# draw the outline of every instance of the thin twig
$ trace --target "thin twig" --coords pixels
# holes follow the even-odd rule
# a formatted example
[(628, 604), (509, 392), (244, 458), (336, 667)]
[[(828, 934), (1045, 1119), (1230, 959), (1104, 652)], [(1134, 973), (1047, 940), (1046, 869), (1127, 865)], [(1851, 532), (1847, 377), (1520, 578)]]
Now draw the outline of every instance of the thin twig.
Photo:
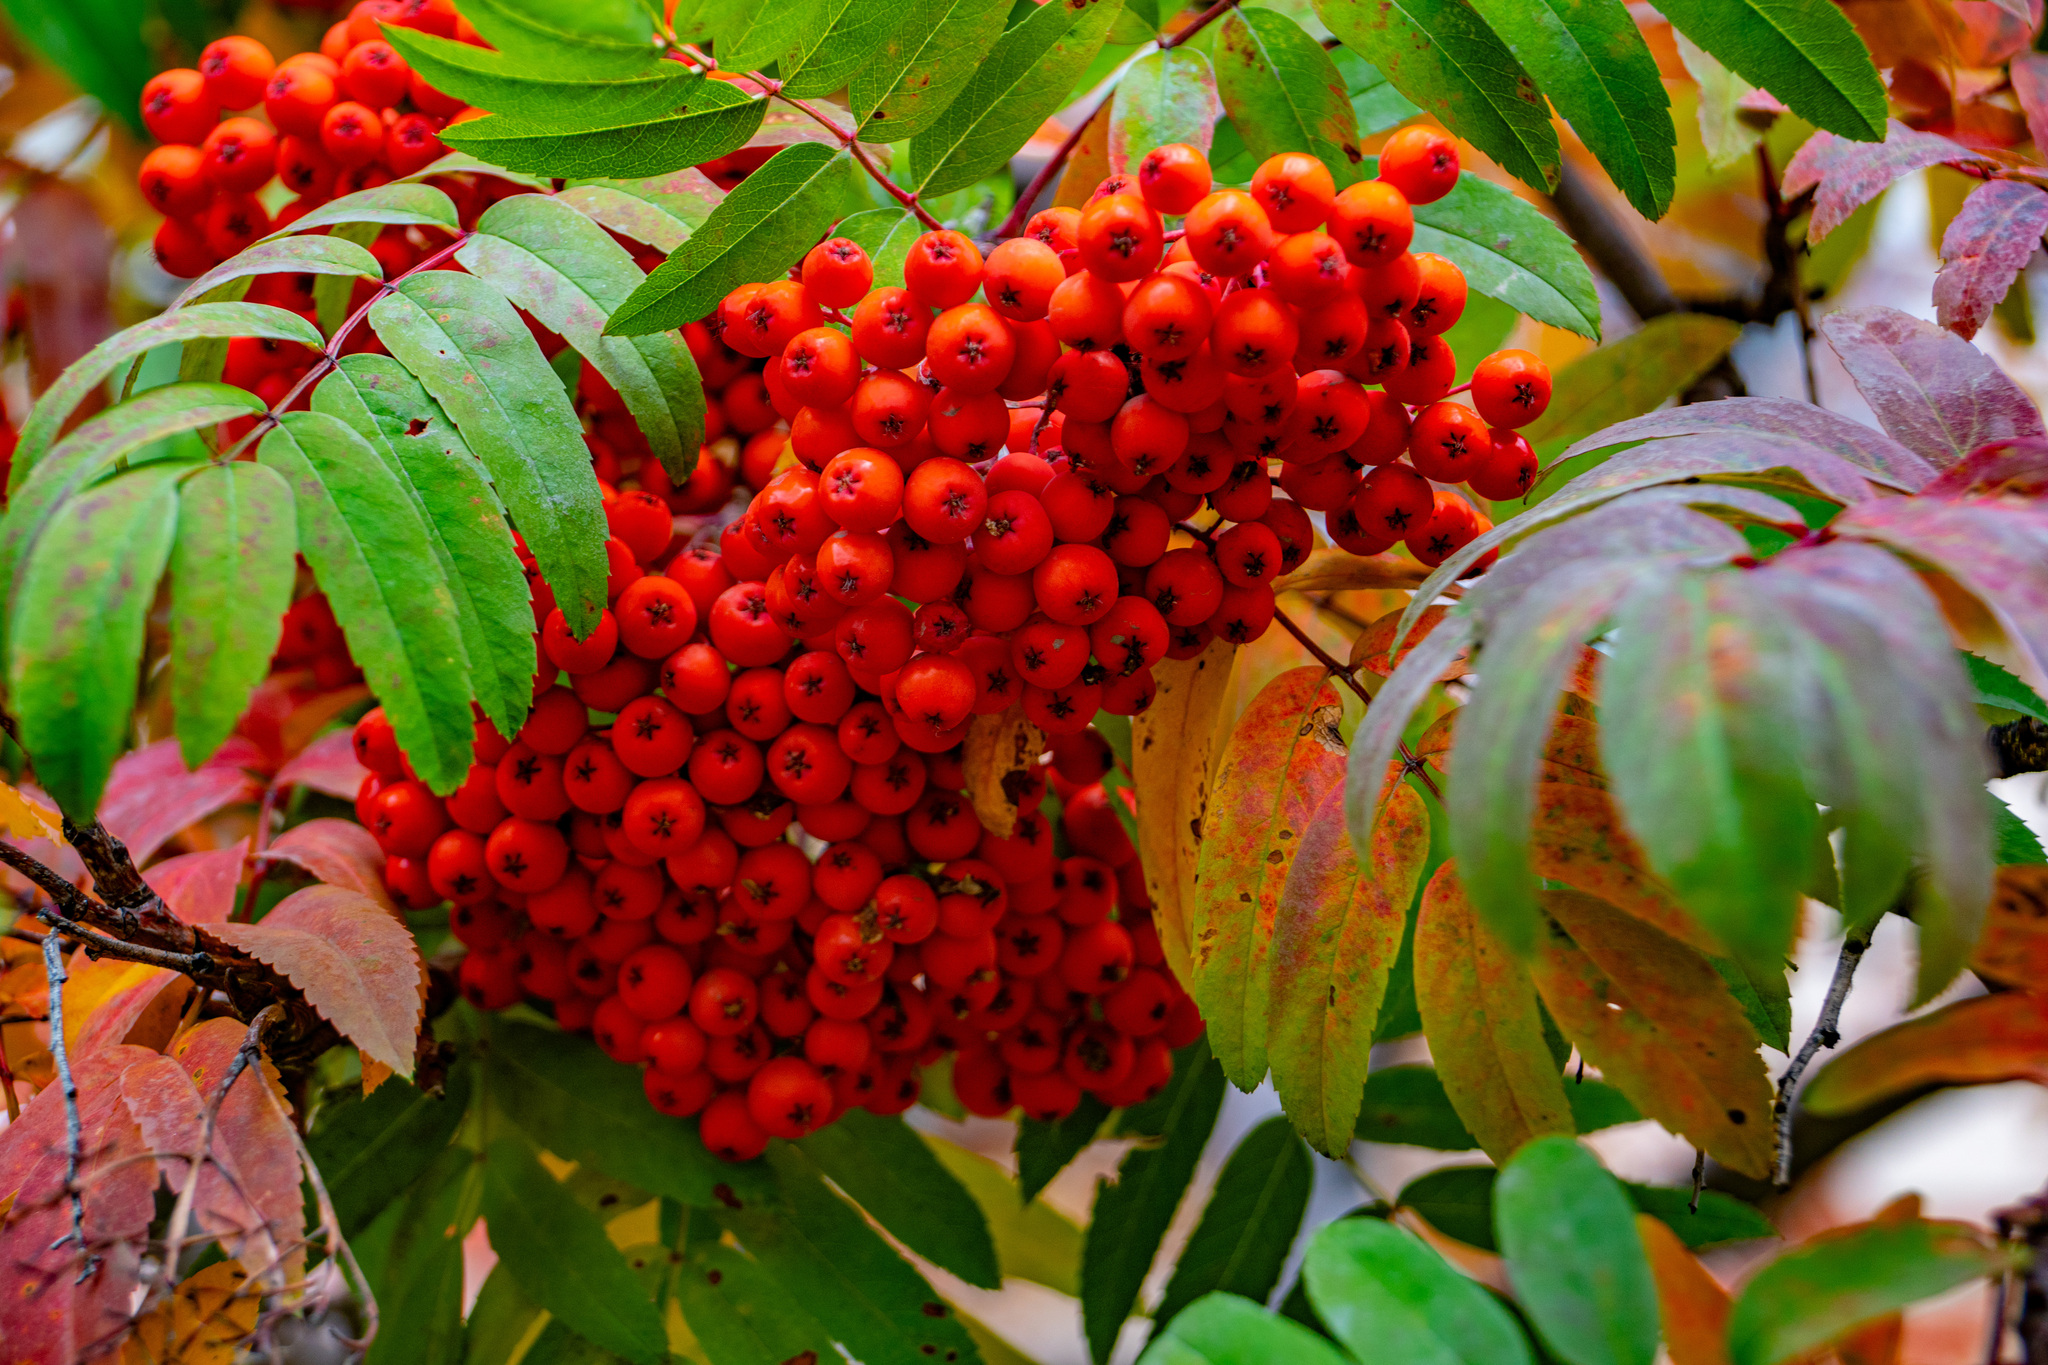
[(379, 1311), (370, 1283), (340, 1227), (338, 1216), (318, 1167), (295, 1124), (288, 1123), (285, 1128), (290, 1135), (308, 1182), (313, 1189), (328, 1257), (352, 1270), (365, 1320), (365, 1330), (362, 1337), (348, 1344), (364, 1349), (375, 1339), (379, 1324)]
[(1871, 929), (1846, 936), (1822, 1009), (1814, 1027), (1780, 1078), (1773, 1113), (1778, 1149), (1773, 1181), (1780, 1190), (1790, 1187), (1793, 1161), (1792, 1132), (1794, 1087), (1820, 1050), (1834, 1048), (1840, 1042), (1839, 1019), (1859, 963), (1871, 940)]
[(67, 1137), (66, 1188), (71, 1206), (71, 1232), (52, 1244), (53, 1248), (75, 1239), (84, 1259), (77, 1281), (81, 1283), (95, 1272), (99, 1258), (91, 1253), (83, 1230), (84, 1206), (79, 1177), (83, 1156), (83, 1135), (77, 1083), (71, 1067), (67, 1042), (64, 1036), (63, 989), (67, 979), (60, 943), (54, 933), (45, 937), (42, 950), (47, 980), (50, 1046), (57, 1078), (65, 1104)]
[(53, 933), (74, 939), (93, 958), (104, 956), (165, 968), (196, 977), (209, 973), (215, 965), (213, 958), (205, 952), (181, 954), (112, 937), (69, 919), (54, 910), (45, 908), (34, 913)]
[(1689, 1205), (1689, 1213), (1698, 1214), (1700, 1199), (1704, 1188), (1706, 1155), (1703, 1149), (1696, 1149), (1692, 1181), (1692, 1193)]
[[(1340, 663), (1286, 614), (1276, 608), (1274, 618), (1327, 669), (1341, 681), (1369, 708), (1373, 698), (1353, 676), (1353, 668)], [(1427, 770), (1426, 763), (1415, 755), (1404, 741), (1398, 741), (1398, 748), (1406, 771), (1418, 777), (1436, 800), (1442, 803), (1442, 795)]]
[(12, 844), (0, 840), (0, 860), (30, 880), (73, 918), (80, 918), (93, 912), (97, 907), (93, 899), (63, 876)]

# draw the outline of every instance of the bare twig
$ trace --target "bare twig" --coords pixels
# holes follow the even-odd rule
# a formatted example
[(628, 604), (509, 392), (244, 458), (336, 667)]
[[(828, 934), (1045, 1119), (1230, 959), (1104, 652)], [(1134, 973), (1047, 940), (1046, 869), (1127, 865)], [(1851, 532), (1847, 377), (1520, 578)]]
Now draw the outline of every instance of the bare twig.
[(1703, 1149), (1696, 1149), (1692, 1180), (1692, 1193), (1689, 1205), (1689, 1213), (1698, 1214), (1700, 1198), (1704, 1188), (1706, 1155)]
[(202, 951), (189, 954), (176, 953), (108, 936), (46, 908), (36, 911), (37, 918), (48, 926), (52, 935), (60, 934), (77, 942), (94, 958), (105, 956), (170, 969), (198, 978), (208, 975), (215, 966), (212, 956)]
[[(1353, 676), (1353, 667), (1341, 664), (1285, 613), (1276, 609), (1274, 619), (1285, 629), (1327, 669), (1341, 681), (1369, 708), (1373, 698)], [(1403, 740), (1398, 746), (1405, 770), (1418, 777), (1433, 797), (1441, 803), (1442, 795), (1429, 773), (1425, 762), (1417, 757)]]
[(1839, 1019), (1861, 958), (1869, 946), (1872, 930), (1866, 930), (1846, 936), (1822, 1009), (1814, 1027), (1780, 1078), (1773, 1114), (1777, 1140), (1777, 1154), (1774, 1182), (1779, 1189), (1790, 1187), (1793, 1161), (1792, 1130), (1794, 1087), (1819, 1051), (1839, 1045)]
[(367, 1347), (377, 1334), (379, 1323), (379, 1311), (370, 1283), (340, 1227), (338, 1216), (318, 1168), (295, 1124), (286, 1124), (307, 1179), (314, 1192), (327, 1254), (338, 1264), (344, 1264), (353, 1274), (365, 1321), (365, 1330), (361, 1338), (349, 1344), (356, 1347)]
[(90, 1252), (84, 1232), (84, 1206), (79, 1177), (83, 1156), (83, 1133), (79, 1105), (79, 1091), (70, 1063), (68, 1047), (64, 1034), (63, 991), (67, 978), (61, 947), (55, 934), (44, 938), (43, 955), (47, 980), (49, 1024), (49, 1045), (65, 1106), (67, 1139), (66, 1190), (71, 1206), (71, 1232), (58, 1240), (53, 1247), (74, 1239), (84, 1259), (77, 1280), (81, 1282), (90, 1277), (98, 1265), (98, 1257)]
[(12, 844), (0, 840), (0, 860), (30, 880), (73, 918), (82, 918), (98, 908), (93, 899), (63, 876)]

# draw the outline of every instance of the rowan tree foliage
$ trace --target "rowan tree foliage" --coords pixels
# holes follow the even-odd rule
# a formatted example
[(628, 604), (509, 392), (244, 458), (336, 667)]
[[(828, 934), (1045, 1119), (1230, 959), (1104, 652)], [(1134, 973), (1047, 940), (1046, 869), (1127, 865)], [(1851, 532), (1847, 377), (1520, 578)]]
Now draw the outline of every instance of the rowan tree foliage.
[[(1487, 0), (1164, 5), (1157, 0), (381, 0), (226, 15), (6, 0), (15, 31), (134, 136), (163, 299), (147, 319), (60, 353), (31, 293), (8, 341), (33, 363), (0, 513), (1, 826), (13, 906), (0, 947), (0, 1343), (9, 1361), (886, 1362), (1022, 1360), (955, 1289), (1027, 1279), (1075, 1298), (1094, 1362), (1898, 1362), (1905, 1313), (1976, 1283), (1990, 1360), (2048, 1361), (2048, 1195), (1972, 1224), (1926, 1217), (1906, 1190), (1869, 1221), (1787, 1241), (1780, 1195), (1832, 1149), (1933, 1091), (2048, 1075), (2048, 858), (1986, 781), (2048, 767), (2048, 426), (1976, 335), (2032, 341), (2025, 272), (2048, 224), (2048, 75), (2038, 6)], [(1938, 167), (1936, 319), (1831, 303), (1893, 182)], [(1790, 320), (1806, 381), (1831, 356), (1872, 417), (1746, 392), (1729, 354), (1743, 323)], [(1913, 943), (1916, 986), (1893, 1025), (1830, 1057), (1859, 964), (1889, 916)], [(103, 146), (78, 108), (70, 151), (16, 139), (14, 242), (49, 241), (48, 203)], [(1654, 1122), (1698, 1153), (1690, 1188), (1617, 1179), (1585, 1135)], [(1186, 1209), (1226, 1095), (1270, 1085), (1282, 1109), (1229, 1146), (1199, 1211)], [(1731, 198), (1744, 216), (1719, 283), (1676, 274), (1656, 220), (1707, 240)], [(1819, 1019), (1794, 1033), (1790, 960), (1832, 922), (1843, 940)], [(1096, 1141), (1125, 1144), (1082, 1229), (1042, 1195)], [(1474, 1155), (1383, 1190), (1357, 1143)], [(1357, 1207), (1303, 1228), (1325, 1163), (1356, 1176)], [(496, 1258), (465, 1292), (466, 1246)]]

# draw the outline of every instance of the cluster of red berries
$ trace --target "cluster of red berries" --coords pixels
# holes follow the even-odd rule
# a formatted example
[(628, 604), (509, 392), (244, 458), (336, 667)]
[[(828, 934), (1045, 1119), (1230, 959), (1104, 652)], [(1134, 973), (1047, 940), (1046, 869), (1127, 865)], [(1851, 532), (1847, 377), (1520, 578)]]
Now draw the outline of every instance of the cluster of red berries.
[[(381, 23), (479, 44), (482, 40), (447, 0), (361, 0), (325, 34), (319, 50), (277, 59), (260, 41), (234, 34), (207, 45), (195, 68), (165, 70), (146, 82), (141, 101), (144, 124), (160, 144), (143, 159), (138, 181), (146, 200), (166, 218), (154, 238), (158, 261), (173, 276), (194, 277), (328, 200), (421, 171), (445, 154), (440, 129), (474, 112), (428, 86), (382, 35)], [(493, 195), (518, 188), (495, 178), (449, 177), (442, 187), (474, 216)], [(272, 216), (260, 196), (275, 178), (294, 197)], [(384, 234), (402, 241), (403, 231)]]
[[(770, 1136), (801, 1137), (854, 1105), (896, 1114), (918, 1098), (921, 1068), (955, 1052), (952, 1087), (972, 1112), (1062, 1118), (1089, 1092), (1116, 1106), (1141, 1102), (1171, 1079), (1171, 1052), (1202, 1029), (1192, 1002), (1165, 970), (1136, 853), (1101, 781), (1112, 758), (1099, 734), (1077, 727), (1033, 770), (1008, 838), (985, 830), (969, 798), (957, 739), (862, 686), (844, 653), (829, 643), (797, 641), (755, 611), (762, 585), (736, 582), (716, 550), (676, 545), (665, 500), (641, 489), (610, 496), (611, 604), (590, 638), (574, 640), (543, 581), (534, 586), (543, 669), (529, 718), (509, 743), (480, 722), (473, 767), (445, 801), (413, 777), (380, 708), (356, 725), (355, 750), (369, 772), (356, 809), (387, 854), (386, 883), (409, 908), (451, 903), (453, 932), (467, 947), (458, 982), (474, 1005), (495, 1010), (532, 997), (622, 1062), (644, 1065), (649, 1102), (668, 1115), (698, 1115), (707, 1147), (733, 1160), (755, 1156)], [(1003, 680), (980, 710), (1000, 711), (1017, 699), (1005, 644), (988, 661)], [(1063, 800), (1057, 823), (1041, 810), (1048, 787)]]
[(323, 593), (313, 592), (294, 600), (283, 616), (281, 639), (271, 661), (272, 671), (309, 670), (311, 691), (330, 692), (363, 681), (364, 674), (351, 655), (342, 631)]

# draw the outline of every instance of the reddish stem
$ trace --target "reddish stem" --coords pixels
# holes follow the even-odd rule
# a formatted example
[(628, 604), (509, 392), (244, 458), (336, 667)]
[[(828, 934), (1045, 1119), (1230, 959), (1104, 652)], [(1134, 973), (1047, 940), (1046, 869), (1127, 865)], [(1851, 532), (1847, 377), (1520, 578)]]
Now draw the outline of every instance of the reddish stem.
[[(1340, 663), (1288, 616), (1276, 608), (1274, 619), (1327, 669), (1338, 678), (1369, 708), (1373, 698), (1352, 675), (1354, 669)], [(1441, 804), (1442, 796), (1427, 770), (1425, 762), (1418, 758), (1402, 740), (1398, 745), (1405, 769), (1416, 775)]]

